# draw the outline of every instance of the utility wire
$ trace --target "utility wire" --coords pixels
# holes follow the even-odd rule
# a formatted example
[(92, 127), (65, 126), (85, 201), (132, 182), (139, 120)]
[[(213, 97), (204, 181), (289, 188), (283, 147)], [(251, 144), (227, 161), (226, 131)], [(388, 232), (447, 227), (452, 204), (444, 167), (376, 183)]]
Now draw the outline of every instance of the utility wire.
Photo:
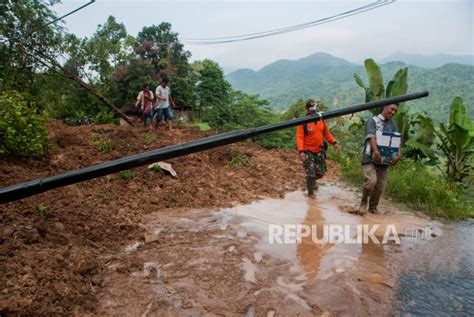
[(57, 18), (50, 22), (46, 24), (47, 26), (56, 22), (78, 11), (95, 2), (95, 0), (90, 0), (90, 2), (62, 16)]
[(184, 43), (192, 45), (200, 45), (219, 44), (250, 40), (282, 34), (292, 32), (306, 28), (307, 28), (341, 19), (367, 11), (389, 4), (396, 0), (391, 0), (391, 2), (385, 2), (378, 1), (378, 3), (362, 10), (358, 9), (347, 12), (326, 18), (310, 22), (303, 25), (298, 25), (281, 29), (280, 31), (260, 32), (263, 34), (243, 38), (222, 40), (206, 41), (181, 41)]
[[(321, 19), (304, 23), (271, 30), (253, 33), (244, 34), (231, 36), (222, 37), (202, 38), (182, 38), (182, 40), (187, 41), (206, 41), (223, 40), (227, 40), (237, 38), (247, 37), (251, 36), (262, 35), (295, 28), (296, 27), (300, 27), (310, 25), (314, 23), (326, 20), (335, 17), (333, 16)], [(349, 13), (373, 6), (378, 4), (379, 0), (369, 4), (349, 11), (341, 13), (336, 16), (344, 15)]]
[(213, 38), (208, 38), (205, 40), (186, 38), (181, 39), (181, 43), (192, 45), (205, 45), (229, 43), (234, 42), (250, 40), (282, 34), (299, 30), (334, 21), (381, 7), (395, 2), (397, 0), (379, 0), (375, 2), (367, 5), (328, 17), (304, 23), (283, 28), (267, 31), (234, 36)]

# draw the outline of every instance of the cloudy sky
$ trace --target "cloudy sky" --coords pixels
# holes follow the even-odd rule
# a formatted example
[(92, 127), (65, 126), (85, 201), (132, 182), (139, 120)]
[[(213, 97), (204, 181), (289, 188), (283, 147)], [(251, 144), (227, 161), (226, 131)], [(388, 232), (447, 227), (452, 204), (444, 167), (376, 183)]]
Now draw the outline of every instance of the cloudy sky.
[[(353, 62), (359, 63), (369, 57), (380, 59), (399, 52), (429, 55), (440, 53), (459, 55), (474, 54), (474, 0), (398, 0), (391, 4), (340, 20), (294, 32), (266, 38), (234, 43), (202, 46), (186, 45), (186, 49), (192, 52), (193, 60), (208, 58), (215, 60), (226, 69), (247, 68), (258, 69), (279, 59), (297, 59), (318, 52), (326, 52)], [(110, 14), (125, 25), (128, 33), (135, 36), (144, 26), (157, 25), (164, 21), (172, 24), (173, 31), (178, 32), (180, 37), (195, 38), (229, 36), (271, 30), (315, 20), (353, 9), (375, 1), (346, 0), (278, 1), (261, 0), (245, 1), (208, 1), (116, 0), (97, 0), (93, 4), (64, 19), (66, 28), (80, 37), (93, 35), (98, 24), (103, 24)], [(88, 0), (63, 0), (63, 4), (57, 4), (53, 8), (59, 16), (67, 13), (88, 2)]]

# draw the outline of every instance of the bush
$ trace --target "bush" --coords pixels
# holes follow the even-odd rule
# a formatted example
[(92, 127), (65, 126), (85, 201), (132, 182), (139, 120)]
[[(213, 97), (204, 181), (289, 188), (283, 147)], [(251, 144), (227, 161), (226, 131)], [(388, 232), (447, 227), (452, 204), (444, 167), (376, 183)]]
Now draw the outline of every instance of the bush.
[(119, 122), (118, 121), (113, 112), (110, 111), (105, 109), (102, 109), (101, 111), (96, 114), (93, 118), (94, 125), (95, 124), (116, 124)]
[(408, 159), (404, 159), (396, 166), (389, 169), (389, 181), (387, 185), (386, 192), (390, 193), (399, 200), (430, 215), (451, 219), (460, 219), (468, 217), (474, 217), (474, 206), (465, 199), (461, 188), (455, 184), (437, 175), (427, 167), (421, 164)]
[(37, 110), (35, 104), (27, 102), (25, 96), (17, 92), (10, 92), (0, 94), (0, 154), (4, 154), (9, 153), (17, 155), (40, 155), (44, 153), (47, 141), (47, 134), (45, 122), (45, 118), (40, 114), (36, 114)]

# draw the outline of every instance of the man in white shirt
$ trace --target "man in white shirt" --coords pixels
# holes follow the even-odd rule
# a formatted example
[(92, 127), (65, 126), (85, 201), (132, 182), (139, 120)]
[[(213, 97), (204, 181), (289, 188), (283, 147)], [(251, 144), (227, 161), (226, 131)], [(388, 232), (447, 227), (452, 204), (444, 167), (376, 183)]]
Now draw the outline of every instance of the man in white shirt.
[(159, 123), (163, 119), (163, 115), (168, 123), (168, 127), (169, 131), (172, 131), (172, 125), (173, 115), (172, 110), (170, 106), (170, 102), (174, 106), (176, 106), (171, 96), (170, 88), (168, 85), (169, 81), (167, 77), (163, 77), (160, 85), (156, 88), (155, 95), (156, 99), (155, 112), (155, 128), (157, 128)]
[(368, 211), (372, 213), (376, 213), (380, 198), (386, 186), (389, 166), (397, 164), (401, 157), (401, 149), (399, 148), (397, 154), (390, 162), (386, 163), (378, 149), (377, 142), (377, 134), (381, 135), (384, 132), (398, 132), (398, 128), (397, 124), (392, 118), (396, 113), (398, 109), (398, 104), (391, 104), (384, 107), (382, 112), (377, 116), (370, 118), (367, 122), (365, 132), (365, 140), (362, 164), (363, 165), (364, 179), (363, 194), (359, 210), (359, 214), (363, 215), (367, 213), (367, 204), (368, 206)]

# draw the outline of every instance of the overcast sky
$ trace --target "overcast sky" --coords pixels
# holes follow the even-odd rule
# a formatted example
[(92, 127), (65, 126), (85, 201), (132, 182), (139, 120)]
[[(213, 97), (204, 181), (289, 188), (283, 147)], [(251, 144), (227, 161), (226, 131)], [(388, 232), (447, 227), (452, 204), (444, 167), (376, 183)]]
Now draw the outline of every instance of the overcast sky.
[[(216, 61), (225, 69), (246, 68), (258, 69), (279, 59), (297, 59), (318, 52), (326, 52), (360, 64), (365, 58), (372, 57), (377, 60), (399, 52), (430, 55), (440, 53), (459, 55), (474, 54), (474, 0), (399, 0), (386, 6), (341, 20), (291, 33), (265, 38), (235, 43), (203, 46), (186, 45), (186, 49), (191, 51), (193, 60), (208, 58)], [(95, 32), (98, 24), (103, 24), (109, 15), (114, 16), (118, 22), (124, 23), (129, 34), (136, 36), (143, 26), (157, 25), (164, 21), (172, 24), (172, 29), (182, 37), (215, 37), (235, 35), (269, 30), (307, 22), (343, 12), (373, 2), (356, 0), (269, 1), (265, 0), (241, 1), (171, 1), (96, 0), (96, 2), (72, 15), (65, 18), (65, 26), (71, 32), (81, 37), (90, 36)], [(63, 15), (88, 2), (88, 0), (63, 0), (63, 3), (52, 6), (58, 15)]]

